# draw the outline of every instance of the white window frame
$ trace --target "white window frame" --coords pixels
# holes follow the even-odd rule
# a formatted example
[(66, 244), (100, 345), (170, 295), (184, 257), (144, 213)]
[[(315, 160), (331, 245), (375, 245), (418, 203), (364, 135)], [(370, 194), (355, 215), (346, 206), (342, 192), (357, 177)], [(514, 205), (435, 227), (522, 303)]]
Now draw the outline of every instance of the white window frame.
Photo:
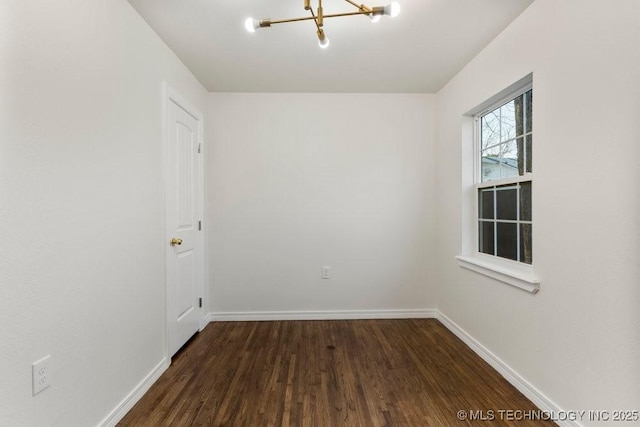
[[(471, 151), (473, 168), (473, 181), (465, 184), (467, 191), (463, 191), (463, 198), (466, 193), (472, 200), (470, 204), (471, 208), (463, 212), (463, 220), (467, 222), (467, 227), (463, 227), (463, 251), (461, 255), (456, 256), (459, 265), (464, 268), (500, 281), (535, 294), (539, 291), (540, 279), (535, 275), (533, 265), (479, 252), (478, 207), (478, 189), (522, 182), (533, 182), (533, 173), (527, 173), (523, 175), (504, 179), (482, 182), (481, 175), (481, 169), (480, 118), (486, 114), (524, 93), (532, 89), (532, 75), (530, 74), (480, 105), (466, 114), (462, 121), (468, 126), (472, 126), (473, 130), (463, 128), (463, 144), (473, 144), (473, 150), (466, 150)], [(468, 158), (463, 164), (463, 168), (470, 163)], [(464, 135), (472, 136), (472, 141)], [(535, 232), (532, 227), (532, 239)]]

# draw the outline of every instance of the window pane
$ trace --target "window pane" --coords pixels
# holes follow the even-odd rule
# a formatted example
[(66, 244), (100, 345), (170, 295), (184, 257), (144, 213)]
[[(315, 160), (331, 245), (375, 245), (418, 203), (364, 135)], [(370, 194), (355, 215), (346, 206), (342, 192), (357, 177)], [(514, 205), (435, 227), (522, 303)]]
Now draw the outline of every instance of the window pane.
[(481, 172), (482, 176), (480, 181), (485, 182), (498, 179), (500, 178), (500, 163), (495, 158), (489, 157), (482, 157)]
[(507, 178), (511, 177), (518, 176), (518, 168), (517, 155), (518, 157), (517, 143), (516, 141), (512, 141), (507, 143), (499, 145), (500, 151), (498, 154), (498, 158), (500, 162), (501, 178)]
[(497, 223), (497, 256), (514, 260), (517, 260), (517, 224), (513, 223)]
[(517, 191), (516, 187), (509, 187), (509, 189), (501, 189), (504, 187), (498, 187), (496, 190), (496, 218), (506, 220), (517, 220)]
[(493, 189), (483, 189), (479, 191), (479, 207), (478, 211), (481, 219), (494, 219), (494, 203), (493, 196), (494, 198), (494, 193)]
[(483, 157), (498, 158), (500, 157), (502, 150), (501, 144), (497, 144), (489, 148), (483, 149), (482, 154)]
[(511, 167), (515, 169), (517, 168), (517, 159), (518, 153), (516, 140), (512, 141), (501, 144), (499, 148), (500, 150), (498, 154), (502, 161), (510, 164)]
[(516, 136), (520, 136), (523, 135), (525, 129), (524, 118), (524, 94), (514, 99), (513, 104), (514, 102), (514, 115)]
[(518, 176), (517, 162), (513, 159), (507, 159), (503, 158), (500, 165), (501, 171), (501, 178), (503, 179)]
[(532, 173), (532, 135), (530, 135), (526, 137), (526, 149), (525, 153), (526, 157), (526, 172)]
[(511, 101), (501, 107), (500, 108), (500, 141), (506, 141), (515, 138), (516, 134), (516, 125), (515, 108), (514, 101)]
[(531, 204), (531, 190), (532, 186), (531, 182), (522, 182), (520, 185), (520, 220), (525, 221), (532, 221)]
[(517, 163), (518, 175), (524, 175), (525, 171), (525, 138), (521, 137), (516, 139), (517, 151)]
[(483, 150), (488, 147), (496, 144), (500, 142), (500, 128), (499, 109), (498, 109), (482, 117), (481, 122), (481, 147)]
[(494, 222), (489, 222), (479, 221), (479, 252), (486, 253), (486, 254), (495, 255), (494, 248)]
[(498, 145), (491, 148), (487, 149), (482, 152), (481, 168), (482, 178), (482, 182), (500, 179), (501, 176), (500, 157), (502, 150), (502, 145)]
[(532, 224), (520, 224), (520, 235), (521, 233), (520, 242), (520, 261), (528, 264), (532, 264)]
[(525, 93), (525, 113), (526, 131), (527, 133), (532, 132), (532, 90), (529, 90), (529, 91)]

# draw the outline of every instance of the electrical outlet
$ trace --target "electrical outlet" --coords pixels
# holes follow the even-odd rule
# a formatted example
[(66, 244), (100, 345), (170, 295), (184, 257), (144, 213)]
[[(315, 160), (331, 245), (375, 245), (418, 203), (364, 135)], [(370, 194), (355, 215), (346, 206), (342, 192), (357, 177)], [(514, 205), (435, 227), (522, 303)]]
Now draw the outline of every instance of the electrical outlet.
[(51, 382), (51, 356), (47, 354), (47, 356), (32, 364), (32, 374), (33, 394), (34, 396), (43, 390), (50, 386)]
[(330, 279), (330, 267), (328, 266), (323, 266), (322, 269), (322, 273), (321, 275), (322, 279)]

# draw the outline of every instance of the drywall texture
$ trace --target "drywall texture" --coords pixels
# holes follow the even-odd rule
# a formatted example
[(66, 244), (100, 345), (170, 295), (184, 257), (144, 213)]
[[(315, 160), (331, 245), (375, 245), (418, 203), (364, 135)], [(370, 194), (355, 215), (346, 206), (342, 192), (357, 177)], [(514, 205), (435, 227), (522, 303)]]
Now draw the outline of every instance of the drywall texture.
[[(637, 409), (640, 398), (640, 290), (639, 283), (640, 219), (640, 121), (640, 49), (640, 2), (630, 0), (611, 2), (575, 0), (571, 1), (538, 0), (438, 93), (438, 223), (439, 309), (564, 409), (589, 410)], [(461, 115), (533, 71), (534, 109), (533, 187), (534, 267), (541, 280), (541, 290), (536, 296), (458, 267), (454, 256), (461, 252), (463, 208), (469, 201), (460, 197), (473, 175), (460, 167), (467, 159), (469, 140), (461, 140)]]
[[(435, 107), (433, 95), (335, 94), (210, 94), (206, 133), (209, 137), (206, 155), (211, 306), (213, 312), (347, 310), (420, 309), (432, 307), (434, 215), (434, 155)], [(331, 266), (331, 280), (321, 280), (321, 266)]]
[[(8, 1), (0, 2), (0, 220), (3, 228), (0, 246), (0, 426), (96, 426), (163, 359), (165, 351), (164, 218), (162, 172), (162, 82), (166, 80), (193, 103), (203, 108), (205, 90), (124, 0), (80, 1)], [(52, 386), (33, 398), (31, 390), (31, 363), (50, 353), (52, 357)]]

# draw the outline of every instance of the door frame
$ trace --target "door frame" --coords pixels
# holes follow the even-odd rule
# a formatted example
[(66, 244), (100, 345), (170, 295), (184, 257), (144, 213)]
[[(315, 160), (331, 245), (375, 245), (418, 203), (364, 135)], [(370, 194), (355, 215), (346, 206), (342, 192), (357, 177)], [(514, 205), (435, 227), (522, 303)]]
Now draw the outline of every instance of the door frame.
[(198, 142), (200, 149), (198, 160), (198, 167), (197, 180), (198, 188), (196, 200), (198, 215), (202, 222), (201, 238), (196, 242), (200, 255), (199, 272), (198, 276), (200, 279), (196, 285), (199, 293), (202, 297), (203, 301), (202, 307), (199, 307), (199, 332), (206, 326), (204, 313), (206, 300), (204, 293), (205, 273), (205, 247), (204, 194), (204, 116), (197, 108), (166, 82), (163, 82), (162, 88), (163, 142), (162, 176), (163, 188), (163, 230), (164, 282), (165, 303), (164, 318), (164, 354), (171, 364), (171, 358), (169, 346), (170, 322), (170, 313), (169, 282), (167, 276), (168, 255), (172, 249), (168, 242), (173, 237), (168, 235), (167, 225), (168, 215), (168, 192), (170, 144), (169, 129), (169, 112), (170, 104), (174, 103), (198, 121)]

